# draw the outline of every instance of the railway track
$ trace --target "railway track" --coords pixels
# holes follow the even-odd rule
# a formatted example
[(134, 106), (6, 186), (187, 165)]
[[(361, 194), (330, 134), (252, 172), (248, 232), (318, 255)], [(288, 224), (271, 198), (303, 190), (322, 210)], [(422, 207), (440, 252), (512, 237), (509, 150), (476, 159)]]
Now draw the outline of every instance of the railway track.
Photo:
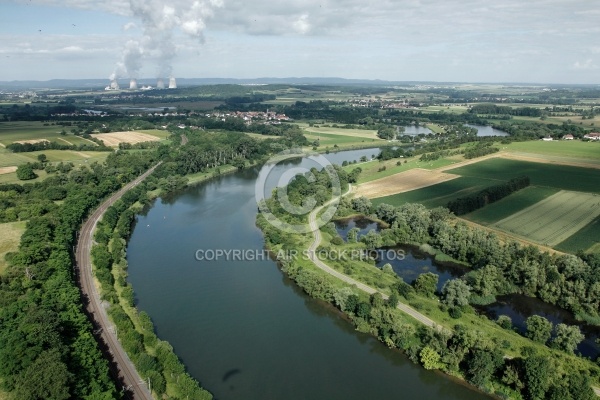
[(144, 382), (118, 340), (115, 326), (109, 321), (106, 308), (102, 302), (98, 290), (94, 284), (90, 251), (92, 247), (93, 233), (97, 224), (107, 209), (124, 195), (128, 191), (139, 184), (157, 168), (159, 163), (125, 186), (102, 203), (87, 219), (80, 230), (75, 251), (76, 266), (75, 267), (78, 274), (80, 287), (88, 315), (94, 326), (94, 332), (97, 339), (103, 347), (105, 354), (110, 358), (112, 371), (118, 381), (125, 396), (130, 399), (140, 399), (149, 400), (153, 399), (146, 382)]

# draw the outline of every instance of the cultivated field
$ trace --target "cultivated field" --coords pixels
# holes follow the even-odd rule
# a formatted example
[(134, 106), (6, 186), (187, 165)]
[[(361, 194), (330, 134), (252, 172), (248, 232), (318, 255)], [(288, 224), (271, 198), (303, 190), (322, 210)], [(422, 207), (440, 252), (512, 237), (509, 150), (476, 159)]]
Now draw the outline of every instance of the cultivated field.
[(410, 170), (362, 184), (356, 189), (356, 196), (365, 196), (371, 198), (375, 198), (387, 196), (392, 194), (410, 191), (434, 185), (457, 178), (458, 176), (433, 170), (429, 170), (418, 168)]
[(376, 205), (383, 203), (398, 206), (407, 203), (420, 203), (429, 208), (441, 207), (445, 207), (449, 201), (464, 196), (474, 193), (496, 183), (488, 179), (468, 177), (455, 177), (457, 178), (418, 189), (372, 199), (372, 203)]
[(489, 204), (482, 208), (461, 217), (483, 225), (489, 225), (495, 223), (539, 202), (548, 197), (557, 193), (560, 189), (544, 187), (529, 186), (514, 193), (496, 202)]
[(600, 169), (577, 167), (573, 166), (515, 160), (513, 159), (495, 158), (491, 158), (486, 160), (463, 166), (446, 170), (445, 172), (465, 176), (482, 178), (499, 181), (507, 181), (515, 177), (526, 175), (531, 178), (531, 186), (540, 186), (551, 187), (565, 190), (595, 193), (600, 194)]
[(91, 136), (102, 141), (106, 146), (113, 147), (117, 147), (121, 143), (127, 143), (134, 144), (138, 143), (156, 141), (162, 140), (157, 136), (137, 131), (129, 131), (127, 132), (116, 132), (97, 134), (92, 134)]
[(560, 141), (553, 141), (549, 142), (541, 141), (534, 141), (514, 142), (507, 145), (502, 145), (502, 151), (513, 152), (517, 155), (534, 155), (542, 157), (548, 161), (563, 161), (568, 163), (573, 162), (580, 163), (584, 162), (589, 163), (596, 163), (600, 164), (600, 142), (584, 142), (577, 140), (567, 141), (564, 140)]
[(566, 252), (577, 253), (580, 249), (587, 252), (600, 254), (600, 217), (597, 217), (582, 229), (559, 244), (555, 247), (559, 250)]
[(541, 201), (494, 224), (493, 227), (548, 246), (555, 246), (570, 237), (600, 215), (600, 195), (585, 193), (572, 192), (563, 190)]

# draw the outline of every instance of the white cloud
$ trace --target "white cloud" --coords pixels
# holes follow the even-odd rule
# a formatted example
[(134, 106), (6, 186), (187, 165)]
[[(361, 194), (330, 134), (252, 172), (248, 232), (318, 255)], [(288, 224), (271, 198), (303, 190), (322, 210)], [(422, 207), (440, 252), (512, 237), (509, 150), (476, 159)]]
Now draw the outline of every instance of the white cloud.
[(598, 69), (598, 65), (595, 64), (592, 59), (586, 59), (588, 60), (582, 62), (578, 61), (575, 62), (572, 66), (573, 69), (578, 70), (593, 70)]

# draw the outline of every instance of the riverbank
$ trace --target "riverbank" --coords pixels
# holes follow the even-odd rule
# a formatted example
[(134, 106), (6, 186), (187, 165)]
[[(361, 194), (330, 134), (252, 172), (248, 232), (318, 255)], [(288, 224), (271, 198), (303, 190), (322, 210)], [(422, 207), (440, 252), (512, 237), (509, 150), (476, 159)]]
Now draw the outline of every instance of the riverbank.
[[(304, 259), (284, 260), (282, 269), (310, 295), (332, 302), (349, 315), (358, 330), (374, 333), (379, 339), (390, 347), (402, 348), (411, 359), (429, 369), (438, 369), (467, 380), (491, 394), (511, 398), (520, 398), (520, 389), (490, 376), (481, 381), (469, 366), (480, 352), (501, 350), (500, 363), (495, 368), (516, 368), (508, 360), (528, 358), (535, 354), (545, 360), (555, 360), (559, 373), (566, 375), (578, 370), (583, 376), (591, 374), (597, 384), (598, 367), (589, 361), (532, 341), (477, 314), (469, 307), (462, 307), (462, 311), (451, 317), (448, 312), (452, 310), (433, 296), (435, 286), (428, 295), (424, 295), (418, 287), (414, 289), (390, 275), (361, 260), (347, 260), (333, 259), (326, 264), (316, 258), (313, 253), (318, 249), (326, 254), (333, 252), (337, 254), (363, 248), (363, 244), (333, 243), (332, 239), (338, 235), (325, 227), (315, 232), (314, 241), (309, 242), (303, 237), (294, 235), (286, 240), (286, 250), (291, 248), (300, 253), (307, 248), (312, 256), (308, 262)], [(413, 326), (413, 333), (401, 335), (394, 331), (395, 324), (375, 316), (374, 310), (386, 309), (390, 297), (402, 295), (411, 308), (419, 313), (413, 321), (401, 320)], [(452, 338), (464, 329), (478, 335), (480, 343), (467, 346), (468, 352), (464, 355), (467, 367), (443, 361), (448, 355)], [(442, 345), (428, 343), (432, 339), (427, 335), (423, 336), (416, 323), (421, 315), (426, 316), (429, 326), (435, 325), (444, 327), (444, 331), (451, 332)], [(277, 242), (277, 236), (259, 215), (258, 225), (263, 230), (269, 247), (276, 252), (282, 248)], [(346, 307), (343, 292), (347, 302), (349, 297), (358, 295), (360, 307), (356, 306)], [(338, 280), (334, 282), (322, 276), (325, 272)], [(368, 306), (371, 312), (365, 315), (361, 310)], [(373, 293), (378, 293), (381, 300), (373, 300)], [(366, 292), (364, 296), (356, 292), (356, 288)], [(345, 288), (338, 288), (341, 282), (347, 284)], [(312, 213), (309, 222), (315, 222)], [(437, 360), (431, 363), (430, 356)]]

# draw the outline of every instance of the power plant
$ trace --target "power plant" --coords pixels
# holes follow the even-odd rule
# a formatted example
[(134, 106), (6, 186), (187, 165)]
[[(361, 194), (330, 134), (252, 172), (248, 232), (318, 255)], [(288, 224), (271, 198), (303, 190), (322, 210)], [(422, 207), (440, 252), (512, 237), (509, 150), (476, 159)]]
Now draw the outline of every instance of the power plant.
[[(172, 77), (168, 80), (168, 85), (169, 86), (165, 85), (165, 80), (162, 78), (158, 78), (156, 82), (156, 89), (165, 89), (167, 86), (169, 89), (173, 89), (177, 88), (176, 78)], [(154, 88), (149, 85), (143, 85), (140, 87), (136, 78), (131, 78), (129, 82), (129, 90), (149, 90)], [(112, 75), (108, 86), (104, 87), (106, 91), (117, 90), (121, 90), (120, 86), (117, 79)]]

